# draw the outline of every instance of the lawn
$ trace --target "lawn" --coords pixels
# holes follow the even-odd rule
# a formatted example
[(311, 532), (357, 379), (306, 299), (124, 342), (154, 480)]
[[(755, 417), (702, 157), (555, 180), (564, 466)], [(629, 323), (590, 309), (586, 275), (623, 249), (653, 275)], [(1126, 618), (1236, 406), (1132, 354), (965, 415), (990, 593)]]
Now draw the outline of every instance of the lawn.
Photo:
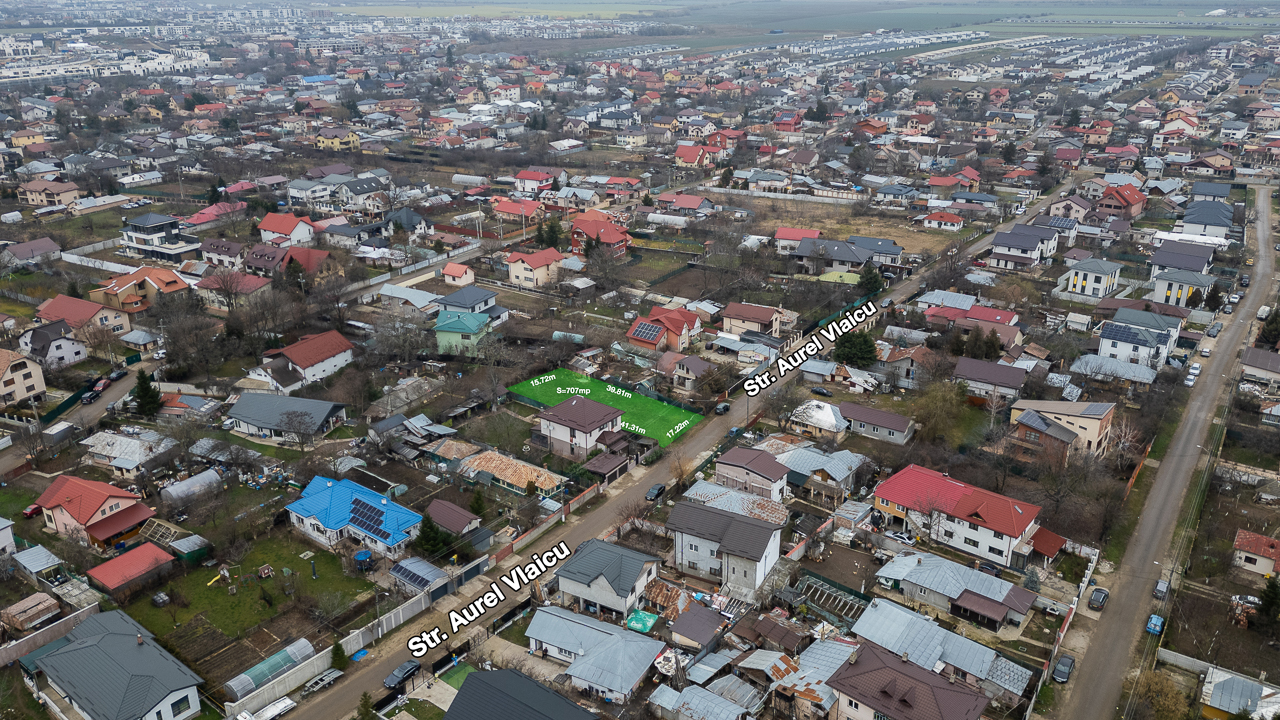
[(701, 420), (703, 416), (649, 398), (637, 392), (627, 391), (562, 368), (510, 387), (509, 391), (548, 406), (555, 406), (574, 395), (580, 395), (623, 411), (623, 429), (657, 440), (661, 447), (666, 447)]
[(0, 312), (16, 317), (30, 318), (34, 316), (37, 310), (36, 306), (31, 305), (6, 297), (0, 296)]
[(413, 699), (409, 699), (399, 708), (418, 720), (443, 720), (445, 711), (425, 700)]
[(325, 436), (328, 439), (348, 439), (360, 437), (365, 437), (367, 430), (367, 425), (360, 424), (355, 426), (343, 425), (339, 426)]
[(446, 671), (440, 675), (440, 679), (444, 681), (456, 689), (460, 689), (466, 677), (477, 669), (465, 662), (461, 662)]
[(21, 520), (21, 512), (38, 499), (39, 494), (31, 490), (15, 486), (7, 486), (0, 489), (0, 518), (15, 519)]
[(501, 638), (518, 646), (527, 648), (529, 643), (526, 631), (532, 619), (532, 614), (530, 613), (516, 620), (509, 626), (498, 633)]
[[(277, 575), (260, 586), (256, 581), (240, 586), (236, 595), (228, 594), (226, 582), (220, 581), (211, 586), (207, 584), (217, 574), (213, 569), (199, 568), (172, 583), (189, 600), (189, 607), (177, 609), (176, 623), (184, 623), (203, 611), (210, 623), (232, 637), (257, 624), (274, 616), (279, 605), (287, 600), (277, 585), (283, 576), (283, 568), (287, 567), (297, 572), (301, 590), (313, 595), (339, 591), (349, 602), (374, 587), (368, 580), (343, 575), (339, 558), (327, 552), (316, 552), (308, 545), (286, 536), (256, 540), (239, 567), (233, 573), (250, 574), (263, 565), (271, 565)], [(154, 608), (148, 596), (144, 596), (125, 609), (131, 616), (158, 636), (165, 635), (176, 626), (168, 608)], [(312, 581), (309, 561), (298, 556), (308, 550), (316, 553), (309, 559), (315, 562), (317, 579)], [(259, 587), (265, 587), (274, 597), (275, 607), (269, 606), (262, 597)]]

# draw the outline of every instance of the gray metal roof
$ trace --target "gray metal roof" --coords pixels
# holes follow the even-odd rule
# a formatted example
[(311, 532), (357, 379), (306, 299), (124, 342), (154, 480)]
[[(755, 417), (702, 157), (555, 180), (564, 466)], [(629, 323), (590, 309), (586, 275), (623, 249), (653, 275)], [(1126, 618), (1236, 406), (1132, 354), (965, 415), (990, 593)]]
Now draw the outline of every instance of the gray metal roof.
[[(737, 720), (746, 714), (747, 710), (697, 685), (687, 687), (674, 698), (670, 695), (676, 692), (664, 685), (656, 689), (651, 699), (661, 707), (669, 708), (675, 716), (687, 720)], [(660, 694), (659, 690), (668, 690)]]
[(1113, 378), (1149, 384), (1155, 381), (1157, 373), (1155, 369), (1143, 365), (1097, 355), (1085, 355), (1078, 358), (1072, 365), (1070, 369), (1072, 373), (1088, 375), (1096, 379), (1105, 380)]
[(676, 504), (669, 515), (666, 527), (670, 530), (719, 543), (721, 552), (758, 561), (763, 557), (780, 525), (706, 506), (683, 501)]
[(1217, 197), (1228, 197), (1230, 193), (1230, 188), (1229, 184), (1203, 181), (1198, 181), (1192, 184), (1192, 193), (1199, 195), (1207, 195)]
[(630, 595), (643, 574), (647, 563), (660, 563), (659, 559), (616, 544), (593, 538), (579, 545), (567, 562), (556, 570), (555, 575), (588, 585), (602, 575), (618, 597), (626, 598)]
[(119, 610), (99, 614), (85, 619), (66, 636), (71, 641), (65, 646), (40, 658), (36, 665), (94, 720), (134, 720), (149, 713), (171, 693), (201, 684), (203, 680), (157, 644), (152, 634)]
[(938, 662), (944, 662), (982, 679), (988, 680), (1017, 695), (1021, 695), (1032, 678), (1032, 672), (1001, 657), (993, 650), (973, 640), (948, 632), (929, 619), (885, 599), (876, 598), (865, 610), (852, 629), (855, 634), (898, 655), (906, 653), (910, 662), (932, 672)]
[(1119, 264), (1096, 258), (1091, 258), (1078, 262), (1070, 268), (1073, 270), (1084, 273), (1092, 273), (1104, 275), (1109, 275), (1113, 273), (1119, 272), (1122, 266)]
[(819, 470), (823, 470), (838, 481), (842, 481), (852, 477), (858, 468), (870, 461), (866, 457), (847, 450), (841, 450), (832, 454), (828, 454), (814, 448), (805, 447), (789, 451), (777, 456), (777, 461), (792, 471), (810, 475)]
[(1055, 438), (1069, 445), (1079, 437), (1075, 432), (1034, 410), (1027, 410), (1019, 415), (1016, 421), (1020, 424), (1025, 425), (1039, 432)]
[(484, 672), (475, 672), (468, 675), (454, 698), (447, 714), (448, 720), (493, 720), (497, 719), (522, 720), (596, 720), (593, 714), (542, 684), (515, 670), (504, 669)]
[(245, 393), (230, 409), (228, 416), (258, 428), (280, 430), (283, 414), (293, 411), (305, 412), (314, 420), (316, 430), (333, 414), (342, 408), (344, 404), (318, 400), (260, 393)]
[(697, 663), (686, 669), (686, 676), (690, 681), (700, 685), (704, 683), (735, 658), (739, 653), (735, 651), (722, 650), (708, 655)]
[(978, 298), (966, 294), (940, 290), (932, 290), (920, 296), (917, 300), (923, 303), (968, 310), (976, 304)]
[(1119, 308), (1113, 317), (1112, 322), (1124, 325), (1146, 329), (1155, 332), (1162, 332), (1176, 330), (1181, 324), (1181, 319), (1157, 313), (1129, 308)]
[(1040, 238), (1029, 235), (1010, 232), (998, 232), (992, 242), (993, 247), (1005, 247), (1023, 250), (1033, 250), (1039, 247), (1041, 240)]
[(472, 285), (465, 287), (439, 299), (439, 304), (447, 308), (456, 307), (470, 309), (497, 296), (496, 292)]
[(1257, 705), (1263, 694), (1263, 688), (1259, 683), (1239, 677), (1232, 676), (1214, 685), (1209, 705), (1226, 713), (1233, 714), (1245, 709), (1251, 713), (1256, 709)]
[(825, 683), (847, 662), (857, 647), (856, 643), (844, 637), (817, 641), (803, 651), (796, 659), (796, 664), (800, 667), (799, 671), (773, 683), (772, 690), (781, 686), (804, 689), (817, 694), (821, 699), (820, 704), (829, 710), (836, 699), (834, 690)]
[(724, 486), (705, 480), (699, 480), (682, 496), (686, 500), (703, 504), (710, 507), (779, 524), (785, 524), (788, 517), (786, 506), (781, 502)]
[(848, 237), (848, 241), (859, 248), (870, 250), (883, 254), (899, 256), (905, 249), (897, 245), (893, 240), (887, 239), (852, 235)]
[(765, 696), (765, 692), (743, 679), (734, 675), (725, 675), (706, 685), (706, 690), (742, 709), (754, 709), (761, 706)]
[(1205, 200), (1189, 202), (1183, 219), (1185, 224), (1197, 224), (1221, 227), (1228, 227), (1232, 226), (1233, 210), (1231, 206), (1215, 200)]
[(526, 635), (555, 647), (563, 648), (579, 655), (566, 671), (568, 675), (590, 684), (620, 693), (629, 693), (648, 671), (653, 661), (665, 649), (665, 643), (613, 625), (557, 607), (539, 607), (526, 631)]
[(44, 546), (35, 546), (14, 554), (14, 559), (27, 571), (34, 574), (58, 565), (63, 562)]

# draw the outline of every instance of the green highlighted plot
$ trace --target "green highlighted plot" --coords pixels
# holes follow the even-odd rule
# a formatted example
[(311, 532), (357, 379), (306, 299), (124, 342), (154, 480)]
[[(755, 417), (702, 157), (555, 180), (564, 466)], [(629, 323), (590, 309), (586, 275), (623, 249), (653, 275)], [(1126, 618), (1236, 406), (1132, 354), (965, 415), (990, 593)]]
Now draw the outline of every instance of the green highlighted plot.
[(628, 391), (565, 369), (558, 369), (507, 388), (510, 392), (551, 408), (575, 395), (585, 396), (592, 400), (624, 411), (622, 419), (624, 429), (656, 440), (661, 447), (666, 447), (701, 420), (701, 415), (650, 398), (636, 392)]

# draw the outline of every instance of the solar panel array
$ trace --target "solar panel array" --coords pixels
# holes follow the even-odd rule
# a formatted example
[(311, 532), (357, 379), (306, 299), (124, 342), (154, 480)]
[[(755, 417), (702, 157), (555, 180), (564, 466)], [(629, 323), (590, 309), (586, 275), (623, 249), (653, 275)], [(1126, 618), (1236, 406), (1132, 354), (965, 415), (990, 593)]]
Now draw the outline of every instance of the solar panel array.
[(384, 511), (360, 499), (352, 499), (351, 524), (370, 534), (385, 540), (390, 539), (390, 533), (382, 528), (384, 516)]
[(646, 322), (642, 322), (637, 325), (633, 335), (638, 339), (651, 342), (656, 341), (662, 332), (662, 326)]
[(401, 564), (397, 564), (392, 571), (393, 574), (411, 583), (416, 587), (425, 588), (431, 586), (431, 581), (419, 574)]
[(1083, 411), (1082, 414), (1088, 416), (1098, 415), (1099, 416), (1104, 415), (1113, 406), (1108, 403), (1089, 403)]

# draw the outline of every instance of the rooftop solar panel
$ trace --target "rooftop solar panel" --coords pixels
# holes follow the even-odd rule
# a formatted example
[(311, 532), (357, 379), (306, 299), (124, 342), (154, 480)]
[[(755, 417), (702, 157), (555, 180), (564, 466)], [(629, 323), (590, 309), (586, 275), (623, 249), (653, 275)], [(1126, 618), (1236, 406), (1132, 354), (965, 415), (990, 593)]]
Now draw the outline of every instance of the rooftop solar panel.
[(663, 330), (661, 326), (649, 323), (641, 322), (636, 327), (633, 334), (637, 339), (648, 341), (653, 341), (657, 339)]

